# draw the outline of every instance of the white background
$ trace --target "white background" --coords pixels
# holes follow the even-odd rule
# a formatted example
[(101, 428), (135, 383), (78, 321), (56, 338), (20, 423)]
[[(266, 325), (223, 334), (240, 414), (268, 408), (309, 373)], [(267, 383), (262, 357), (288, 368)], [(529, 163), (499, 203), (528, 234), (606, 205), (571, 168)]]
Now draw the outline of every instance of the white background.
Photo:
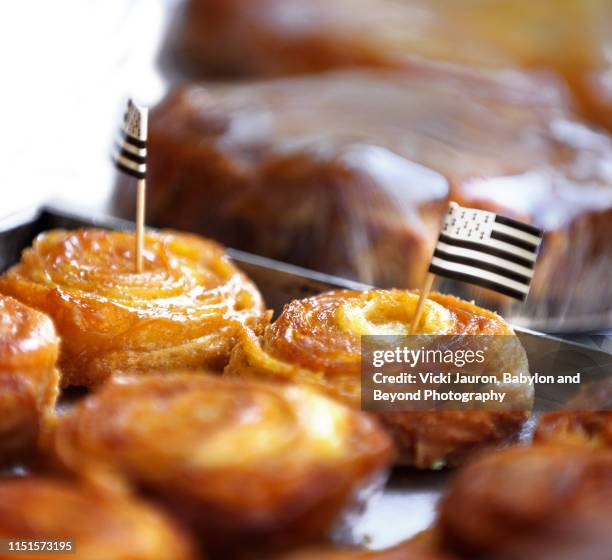
[(131, 94), (142, 103), (152, 103), (163, 94), (163, 81), (155, 69), (155, 60), (166, 21), (165, 12), (177, 1), (165, 0), (21, 0), (4, 4), (0, 18), (0, 66), (2, 73), (0, 105), (0, 217), (50, 199), (70, 202), (77, 207), (103, 209), (114, 179), (114, 170), (109, 158), (110, 149), (126, 97)]

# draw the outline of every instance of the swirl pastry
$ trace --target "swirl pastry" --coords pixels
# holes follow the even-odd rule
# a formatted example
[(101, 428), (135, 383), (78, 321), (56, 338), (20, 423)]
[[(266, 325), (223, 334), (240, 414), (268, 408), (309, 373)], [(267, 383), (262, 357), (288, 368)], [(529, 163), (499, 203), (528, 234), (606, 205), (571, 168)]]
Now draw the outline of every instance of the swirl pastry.
[(612, 450), (612, 411), (586, 411), (580, 412), (562, 411), (545, 414), (539, 421), (534, 437), (534, 443), (549, 443), (584, 446), (595, 448)]
[[(306, 383), (354, 407), (360, 407), (361, 380), (360, 359), (360, 336), (371, 334), (408, 334), (418, 299), (417, 292), (394, 290), (372, 290), (367, 292), (336, 291), (293, 302), (286, 306), (276, 321), (265, 328), (259, 339), (252, 333), (246, 332), (234, 350), (224, 376)], [(383, 412), (380, 417), (393, 435), (398, 450), (400, 462), (423, 468), (459, 463), (471, 452), (504, 443), (515, 436), (530, 410), (533, 391), (529, 386), (516, 386), (518, 412), (458, 411), (428, 412)], [(451, 296), (434, 293), (427, 298), (419, 330), (423, 334), (513, 335), (512, 330), (498, 315)], [(528, 371), (525, 357), (523, 352), (517, 359), (523, 371)]]
[(55, 454), (60, 463), (76, 472), (97, 474), (101, 470), (123, 476), (148, 495), (154, 497), (173, 510), (202, 536), (205, 546), (229, 555), (237, 547), (274, 548), (319, 537), (327, 532), (361, 486), (371, 483), (388, 464), (391, 448), (388, 438), (370, 417), (351, 410), (305, 387), (260, 384), (187, 373), (113, 379), (61, 420), (54, 435)]
[(0, 290), (48, 314), (53, 320), (62, 340), (59, 362), (63, 385), (97, 386), (116, 371), (138, 373), (162, 370), (172, 367), (194, 369), (205, 366), (214, 369), (223, 369), (241, 324), (253, 325), (264, 317), (263, 301), (257, 289), (228, 259), (219, 245), (196, 236), (171, 232), (147, 233), (145, 237), (144, 272), (138, 275), (134, 269), (135, 236), (131, 233), (90, 229), (73, 231), (55, 230), (38, 235), (31, 248), (25, 250), (21, 261), (0, 278)]
[(442, 538), (466, 558), (485, 558), (489, 560), (522, 560), (526, 558), (548, 560), (573, 560), (577, 559), (602, 560), (608, 558), (612, 547), (612, 453), (585, 449), (578, 453), (570, 446), (540, 445), (528, 448), (515, 448), (484, 456), (459, 472), (440, 505), (439, 522)]
[[(72, 558), (76, 560), (195, 560), (191, 545), (173, 523), (154, 508), (122, 495), (108, 494), (98, 490), (75, 487), (63, 482), (41, 478), (5, 478), (0, 481), (0, 538), (18, 541), (57, 541), (54, 546), (63, 547), (53, 552), (12, 552), (5, 547), (0, 552), (0, 559), (12, 560), (16, 557), (30, 560), (39, 559)], [(68, 552), (65, 541), (72, 541)]]
[(40, 430), (48, 418), (52, 415), (58, 392), (59, 377), (56, 367), (59, 343), (51, 320), (43, 314), (20, 303), (12, 298), (0, 295), (0, 463), (6, 463), (14, 459), (23, 458), (34, 450)]

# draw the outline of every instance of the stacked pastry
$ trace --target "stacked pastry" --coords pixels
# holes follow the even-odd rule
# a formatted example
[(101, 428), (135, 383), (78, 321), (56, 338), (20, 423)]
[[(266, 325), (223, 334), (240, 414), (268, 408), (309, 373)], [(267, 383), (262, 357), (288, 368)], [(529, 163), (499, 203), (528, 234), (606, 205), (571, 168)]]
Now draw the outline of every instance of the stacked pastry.
[[(418, 299), (418, 293), (398, 290), (374, 290), (367, 292), (340, 291), (328, 293), (289, 303), (274, 323), (264, 328), (260, 336), (247, 330), (233, 352), (224, 376), (283, 382), (298, 382), (318, 388), (333, 397), (359, 409), (361, 403), (361, 367), (360, 336), (365, 335), (395, 335), (408, 334)], [(507, 408), (502, 410), (419, 412), (413, 411), (380, 413), (380, 418), (393, 436), (398, 453), (399, 462), (422, 468), (440, 467), (446, 464), (456, 465), (464, 461), (470, 454), (507, 443), (516, 437), (531, 407), (533, 388), (526, 383), (508, 388), (513, 393)], [(513, 336), (513, 331), (498, 315), (451, 296), (432, 294), (427, 300), (417, 333), (440, 335), (464, 335)], [(503, 369), (486, 373), (501, 375), (503, 371), (528, 371), (526, 356), (521, 346), (505, 344), (502, 358)]]
[[(311, 388), (222, 379), (218, 374), (243, 329), (257, 329), (268, 320), (261, 297), (252, 282), (231, 264), (219, 246), (202, 238), (170, 232), (146, 234), (144, 273), (133, 272), (134, 234), (96, 230), (51, 231), (39, 236), (17, 264), (0, 278), (0, 288), (49, 313), (62, 340), (59, 361), (63, 385), (84, 385), (97, 391), (57, 418), (52, 411), (59, 383), (55, 364), (59, 345), (50, 318), (8, 297), (1, 299), (0, 380), (7, 389), (0, 404), (5, 412), (0, 449), (39, 447), (46, 460), (38, 466), (49, 470), (50, 479), (0, 480), (0, 495), (7, 511), (0, 509), (0, 535), (13, 539), (76, 539), (77, 558), (92, 560), (99, 558), (192, 558), (190, 542), (175, 526), (176, 521), (193, 532), (198, 547), (220, 557), (273, 550), (324, 538), (358, 502), (363, 489), (381, 485), (393, 454), (392, 443), (374, 419), (327, 398)], [(35, 437), (44, 416), (45, 439), (38, 447)], [(167, 510), (163, 516), (140, 499)], [(220, 370), (205, 372), (206, 365), (216, 365)], [(178, 372), (171, 366), (180, 366), (190, 371)]]
[[(49, 318), (9, 297), (0, 298), (0, 381), (3, 385), (1, 446), (2, 459), (22, 459), (38, 448), (47, 458), (44, 475), (0, 479), (0, 537), (16, 541), (43, 540), (76, 547), (75, 558), (131, 560), (218, 558), (260, 557), (323, 539), (359, 501), (361, 490), (381, 481), (393, 458), (393, 441), (399, 461), (423, 468), (458, 464), (475, 457), (452, 481), (433, 529), (421, 537), (381, 552), (305, 549), (296, 558), (461, 559), (517, 560), (523, 558), (603, 560), (610, 549), (612, 458), (609, 451), (610, 413), (573, 411), (544, 416), (539, 425), (534, 446), (484, 453), (514, 440), (530, 408), (534, 390), (527, 384), (512, 386), (512, 406), (490, 411), (434, 411), (381, 413), (378, 418), (356, 410), (360, 392), (359, 341), (363, 334), (407, 334), (419, 295), (408, 291), (333, 292), (290, 303), (271, 325), (255, 287), (224, 256), (221, 248), (197, 237), (168, 233), (147, 236), (145, 273), (132, 272), (132, 234), (84, 230), (74, 232), (54, 231), (39, 237), (20, 262), (0, 279), (0, 287), (49, 312), (61, 338), (60, 365), (65, 384), (85, 383), (97, 390), (58, 418), (52, 413), (59, 380), (55, 368), (58, 340)], [(434, 293), (427, 300), (418, 333), (515, 337), (511, 328), (496, 314), (456, 298)], [(500, 352), (503, 371), (528, 370), (524, 351)], [(215, 364), (227, 364), (223, 376), (201, 369), (215, 350)], [(171, 362), (191, 367), (185, 373), (170, 368)], [(36, 443), (44, 430), (44, 448)], [(75, 377), (77, 363), (83, 377)]]
[[(540, 319), (600, 313), (612, 303), (609, 283), (601, 281), (612, 263), (608, 240), (612, 201), (612, 185), (606, 163), (612, 156), (610, 138), (577, 122), (561, 88), (550, 80), (510, 74), (485, 75), (422, 69), (408, 72), (380, 71), (355, 71), (243, 84), (189, 85), (173, 91), (151, 114), (149, 154), (150, 222), (208, 234), (231, 246), (384, 287), (418, 287), (422, 281), (449, 197), (457, 202), (517, 217), (547, 230), (526, 313)], [(117, 191), (116, 212), (132, 217), (132, 191), (123, 184)]]
[(35, 452), (38, 439), (52, 415), (58, 392), (59, 375), (56, 366), (59, 342), (52, 323), (49, 318), (9, 297), (0, 295), (0, 463), (3, 467), (15, 460), (25, 460)]

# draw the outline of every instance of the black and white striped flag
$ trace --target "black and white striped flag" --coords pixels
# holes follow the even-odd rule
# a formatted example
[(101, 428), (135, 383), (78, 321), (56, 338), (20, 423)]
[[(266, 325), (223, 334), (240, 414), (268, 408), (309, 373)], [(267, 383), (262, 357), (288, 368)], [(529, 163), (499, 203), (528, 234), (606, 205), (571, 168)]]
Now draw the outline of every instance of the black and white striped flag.
[(123, 120), (123, 124), (119, 132), (119, 136), (113, 151), (113, 159), (118, 169), (126, 173), (139, 179), (144, 179), (146, 175), (146, 162), (147, 150), (146, 146), (147, 136), (147, 122), (148, 112), (147, 108), (136, 105), (130, 98)]
[(527, 297), (543, 232), (530, 225), (486, 211), (462, 207), (455, 203), (451, 203), (435, 249), (429, 271), (434, 274), (482, 286), (523, 301)]

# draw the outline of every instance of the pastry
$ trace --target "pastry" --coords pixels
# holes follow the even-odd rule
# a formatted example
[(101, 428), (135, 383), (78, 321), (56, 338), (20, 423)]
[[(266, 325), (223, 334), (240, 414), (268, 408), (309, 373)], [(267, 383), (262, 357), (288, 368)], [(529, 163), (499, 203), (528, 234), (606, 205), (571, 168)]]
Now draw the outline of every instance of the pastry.
[(32, 455), (36, 448), (39, 435), (53, 415), (58, 392), (59, 376), (56, 366), (59, 343), (51, 320), (43, 314), (20, 303), (14, 299), (0, 295), (0, 464), (5, 464), (18, 459), (22, 460)]
[(85, 229), (74, 231), (53, 230), (39, 235), (31, 247), (24, 251), (20, 262), (0, 277), (0, 291), (50, 315), (62, 340), (59, 361), (63, 386), (76, 385), (96, 387), (115, 372), (139, 373), (163, 370), (172, 367), (195, 369), (205, 366), (221, 370), (226, 363), (242, 324), (253, 325), (264, 318), (264, 306), (258, 290), (228, 259), (219, 245), (192, 235), (170, 232), (148, 232), (145, 237), (144, 272), (138, 275), (134, 268), (135, 235), (131, 233)]
[[(0, 559), (10, 560), (16, 557), (26, 560), (39, 559), (71, 558), (75, 560), (196, 560), (191, 544), (175, 524), (160, 512), (150, 506), (125, 496), (107, 493), (97, 489), (83, 488), (64, 482), (39, 477), (17, 478), (8, 477), (0, 479), (0, 537), (3, 541)], [(31, 550), (35, 546), (39, 546), (39, 550)]]
[(461, 65), (487, 69), (513, 69), (548, 70), (565, 79), (584, 114), (612, 128), (610, 114), (610, 86), (606, 79), (611, 65), (606, 53), (612, 20), (612, 10), (607, 0), (542, 0), (537, 3), (523, 3), (510, 0), (476, 0), (468, 8), (452, 0), (421, 0), (406, 2), (391, 0), (252, 0), (189, 0), (179, 14), (167, 47), (173, 63), (189, 74), (199, 76), (273, 75), (315, 72), (331, 68), (355, 66), (386, 67), (415, 67), (427, 62)]
[(612, 522), (612, 454), (598, 450), (583, 449), (579, 452), (572, 446), (543, 445), (510, 449), (484, 456), (463, 469), (454, 479), (441, 502), (438, 523), (443, 539), (464, 558), (485, 558), (489, 560), (516, 560), (528, 558), (548, 560), (573, 560), (577, 559), (600, 560), (608, 559), (612, 544), (612, 536), (609, 529)]
[[(259, 336), (246, 330), (233, 352), (223, 376), (282, 382), (297, 382), (310, 385), (356, 408), (361, 406), (361, 371), (360, 336), (373, 334), (408, 335), (419, 293), (399, 290), (372, 290), (367, 292), (337, 291), (290, 302), (273, 324), (266, 326)], [(511, 388), (514, 393), (510, 408), (494, 411), (463, 410), (383, 412), (377, 413), (393, 436), (397, 447), (399, 462), (422, 468), (434, 468), (461, 463), (470, 454), (511, 441), (517, 434), (531, 407), (533, 388), (527, 384), (517, 384)], [(427, 299), (418, 333), (435, 335), (513, 335), (512, 329), (496, 314), (451, 296), (433, 293)], [(504, 371), (528, 371), (525, 353), (520, 345), (508, 345), (509, 354), (504, 358)]]
[(118, 477), (126, 480), (147, 496), (164, 504), (196, 532), (206, 548), (225, 558), (244, 550), (276, 549), (325, 536), (345, 508), (352, 506), (357, 491), (380, 477), (390, 459), (391, 443), (372, 418), (343, 406), (305, 387), (275, 385), (223, 379), (199, 372), (113, 379), (62, 418), (54, 434), (54, 446), (57, 462), (69, 470), (94, 479)]

